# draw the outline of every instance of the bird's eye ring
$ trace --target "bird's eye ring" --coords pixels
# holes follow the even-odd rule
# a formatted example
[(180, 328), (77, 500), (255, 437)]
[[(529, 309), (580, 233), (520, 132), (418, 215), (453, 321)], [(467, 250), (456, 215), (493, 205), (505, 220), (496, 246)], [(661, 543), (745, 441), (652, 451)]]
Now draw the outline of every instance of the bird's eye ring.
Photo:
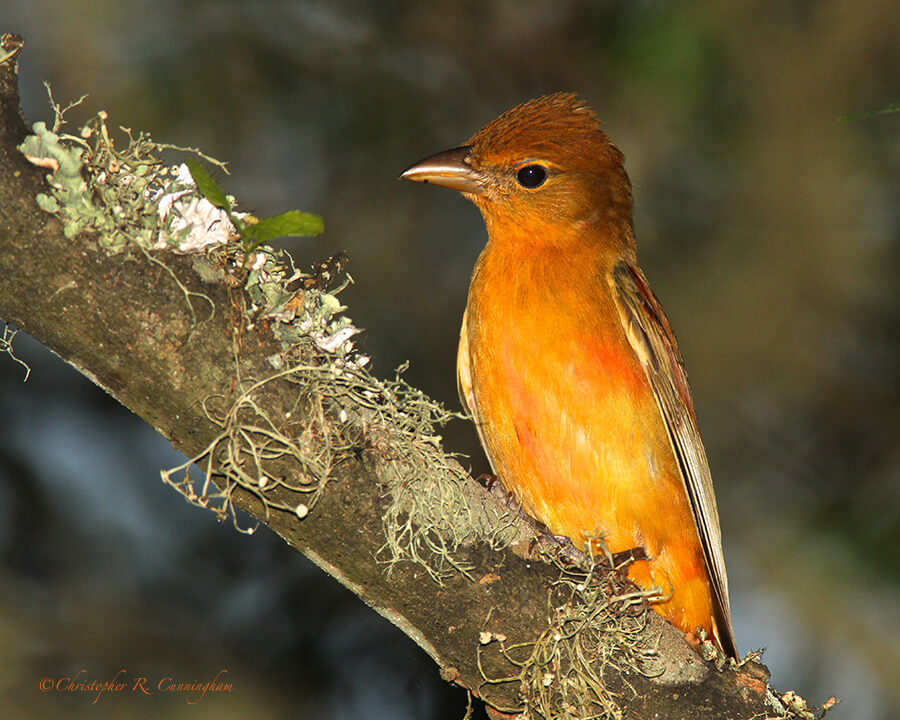
[(547, 176), (547, 169), (543, 166), (539, 164), (529, 164), (519, 169), (516, 175), (518, 183), (522, 186), (528, 189), (534, 189), (541, 186), (546, 180)]

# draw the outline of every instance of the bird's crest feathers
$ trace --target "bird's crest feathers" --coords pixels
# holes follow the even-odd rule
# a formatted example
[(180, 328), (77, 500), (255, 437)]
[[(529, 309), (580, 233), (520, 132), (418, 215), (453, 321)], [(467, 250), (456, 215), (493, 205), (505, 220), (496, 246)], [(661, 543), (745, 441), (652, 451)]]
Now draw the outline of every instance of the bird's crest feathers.
[(505, 112), (473, 135), (467, 144), (472, 146), (474, 155), (482, 164), (491, 165), (530, 159), (558, 160), (570, 169), (607, 158), (607, 162), (621, 164), (624, 159), (601, 128), (601, 123), (594, 111), (574, 93), (554, 93), (521, 104)]

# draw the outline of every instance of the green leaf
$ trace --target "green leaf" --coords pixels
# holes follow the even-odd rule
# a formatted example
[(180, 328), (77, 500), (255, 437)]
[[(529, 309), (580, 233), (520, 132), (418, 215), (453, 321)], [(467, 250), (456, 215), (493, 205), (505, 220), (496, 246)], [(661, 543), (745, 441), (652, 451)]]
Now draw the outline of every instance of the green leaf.
[(320, 216), (295, 210), (291, 210), (281, 214), (265, 218), (252, 225), (247, 225), (245, 229), (248, 235), (253, 237), (256, 245), (267, 242), (279, 237), (292, 236), (316, 236), (324, 231), (324, 222)]
[(229, 213), (231, 212), (231, 206), (224, 192), (199, 163), (192, 159), (186, 159), (186, 163), (200, 193), (213, 205), (222, 209)]

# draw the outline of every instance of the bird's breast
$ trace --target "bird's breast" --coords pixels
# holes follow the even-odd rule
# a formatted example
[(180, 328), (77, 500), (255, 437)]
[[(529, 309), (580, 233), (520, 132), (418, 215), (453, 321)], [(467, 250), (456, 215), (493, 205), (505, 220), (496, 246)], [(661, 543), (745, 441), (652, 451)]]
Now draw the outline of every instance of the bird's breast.
[(467, 352), (479, 430), (496, 472), (529, 511), (553, 530), (579, 541), (584, 535), (606, 534), (612, 551), (633, 548), (642, 535), (636, 518), (645, 513), (636, 504), (652, 500), (653, 488), (669, 475), (670, 454), (646, 377), (625, 336), (601, 268), (584, 259), (546, 253), (539, 256), (493, 256), (489, 246), (480, 258), (471, 284), (467, 314)]
[(543, 383), (550, 383), (560, 397), (581, 398), (587, 391), (594, 403), (606, 395), (643, 394), (649, 389), (642, 368), (623, 331), (602, 266), (585, 257), (573, 257), (561, 252), (524, 253), (493, 256), (490, 246), (482, 255), (473, 276), (468, 303), (470, 353), (478, 366), (495, 366), (510, 373), (510, 381), (525, 397), (541, 390), (528, 381), (539, 377)]

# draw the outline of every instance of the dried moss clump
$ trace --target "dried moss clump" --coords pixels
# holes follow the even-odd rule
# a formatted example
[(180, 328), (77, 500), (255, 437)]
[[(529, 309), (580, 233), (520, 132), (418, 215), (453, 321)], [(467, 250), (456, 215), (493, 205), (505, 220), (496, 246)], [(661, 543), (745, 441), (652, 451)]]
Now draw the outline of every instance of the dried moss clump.
[(617, 699), (610, 689), (610, 679), (621, 687), (627, 675), (636, 672), (652, 678), (664, 671), (655, 646), (647, 642), (648, 603), (662, 596), (659, 588), (644, 591), (636, 590), (626, 582), (622, 567), (611, 568), (607, 565), (594, 565), (584, 570), (560, 568), (560, 577), (548, 595), (548, 627), (534, 642), (508, 644), (506, 636), (487, 631), (482, 634), (478, 661), (487, 652), (497, 652), (520, 671), (513, 676), (497, 678), (482, 674), (484, 684), (515, 682), (521, 684), (521, 692), (527, 708), (526, 717), (539, 717), (548, 720), (573, 720), (587, 718), (622, 718)]

